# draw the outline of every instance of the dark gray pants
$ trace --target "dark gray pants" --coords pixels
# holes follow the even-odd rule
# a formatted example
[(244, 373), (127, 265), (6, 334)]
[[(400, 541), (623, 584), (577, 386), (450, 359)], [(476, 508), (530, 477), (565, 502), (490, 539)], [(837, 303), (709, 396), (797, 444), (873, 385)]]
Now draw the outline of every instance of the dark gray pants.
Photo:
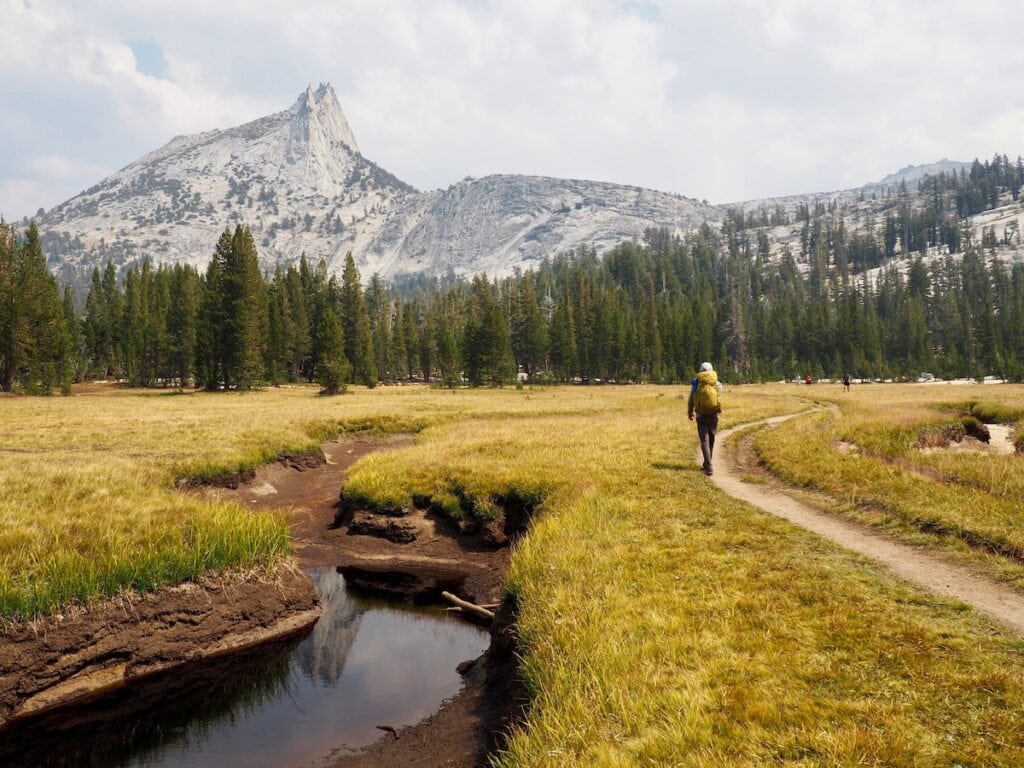
[(696, 415), (696, 421), (703, 459), (703, 467), (704, 471), (709, 473), (712, 468), (712, 460), (715, 441), (715, 435), (717, 430), (719, 418), (718, 413), (707, 415)]

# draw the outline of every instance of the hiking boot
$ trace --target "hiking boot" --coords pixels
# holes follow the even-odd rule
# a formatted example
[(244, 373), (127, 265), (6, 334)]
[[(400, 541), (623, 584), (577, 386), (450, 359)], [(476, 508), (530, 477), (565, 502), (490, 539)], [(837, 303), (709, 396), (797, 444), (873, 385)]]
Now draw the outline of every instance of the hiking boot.
[(703, 467), (703, 471), (706, 476), (712, 476), (713, 474), (713, 467), (710, 465), (708, 465)]

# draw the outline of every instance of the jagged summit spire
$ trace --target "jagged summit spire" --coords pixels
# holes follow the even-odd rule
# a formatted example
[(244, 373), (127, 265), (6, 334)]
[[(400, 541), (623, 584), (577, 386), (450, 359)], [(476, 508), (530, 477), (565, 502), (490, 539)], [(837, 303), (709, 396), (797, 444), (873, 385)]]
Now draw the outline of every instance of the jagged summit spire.
[(355, 152), (359, 152), (359, 148), (336, 94), (329, 83), (321, 83), (316, 90), (309, 84), (304, 92), (300, 95), (292, 108), (293, 118), (308, 140), (319, 134), (329, 144), (339, 140)]

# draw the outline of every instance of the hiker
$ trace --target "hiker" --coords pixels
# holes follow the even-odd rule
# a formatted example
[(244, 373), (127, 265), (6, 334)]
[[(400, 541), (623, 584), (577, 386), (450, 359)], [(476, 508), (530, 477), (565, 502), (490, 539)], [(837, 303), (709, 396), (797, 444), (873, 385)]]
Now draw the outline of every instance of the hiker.
[(713, 473), (712, 459), (717, 428), (721, 409), (719, 398), (722, 387), (710, 362), (703, 362), (695, 379), (691, 383), (691, 390), (688, 402), (688, 419), (694, 421), (695, 415), (703, 460), (703, 472), (710, 477)]
[(805, 385), (811, 385), (813, 380), (811, 376), (808, 372), (805, 376), (805, 377), (804, 381)]
[(849, 372), (845, 372), (842, 382), (845, 392), (849, 392), (851, 383), (851, 378)]

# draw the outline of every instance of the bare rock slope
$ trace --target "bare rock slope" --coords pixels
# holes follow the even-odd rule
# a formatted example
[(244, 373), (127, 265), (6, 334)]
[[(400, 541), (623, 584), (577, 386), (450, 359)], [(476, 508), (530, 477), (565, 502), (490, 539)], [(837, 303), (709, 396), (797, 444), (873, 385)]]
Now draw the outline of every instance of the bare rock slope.
[(265, 266), (296, 261), (303, 252), (314, 261), (324, 257), (331, 272), (340, 271), (345, 254), (351, 250), (366, 275), (377, 271), (384, 277), (411, 272), (507, 273), (544, 255), (587, 243), (603, 249), (655, 226), (682, 233), (720, 217), (719, 209), (677, 195), (606, 183), (508, 175), (465, 180), (445, 190), (420, 193), (363, 156), (335, 93), (329, 85), (306, 89), (289, 109), (232, 128), (176, 138), (47, 213), (40, 221), (53, 268), (66, 280), (82, 280), (94, 266), (110, 261), (121, 267), (147, 257), (158, 263), (187, 263), (203, 269), (223, 228), (242, 221), (252, 228)]

